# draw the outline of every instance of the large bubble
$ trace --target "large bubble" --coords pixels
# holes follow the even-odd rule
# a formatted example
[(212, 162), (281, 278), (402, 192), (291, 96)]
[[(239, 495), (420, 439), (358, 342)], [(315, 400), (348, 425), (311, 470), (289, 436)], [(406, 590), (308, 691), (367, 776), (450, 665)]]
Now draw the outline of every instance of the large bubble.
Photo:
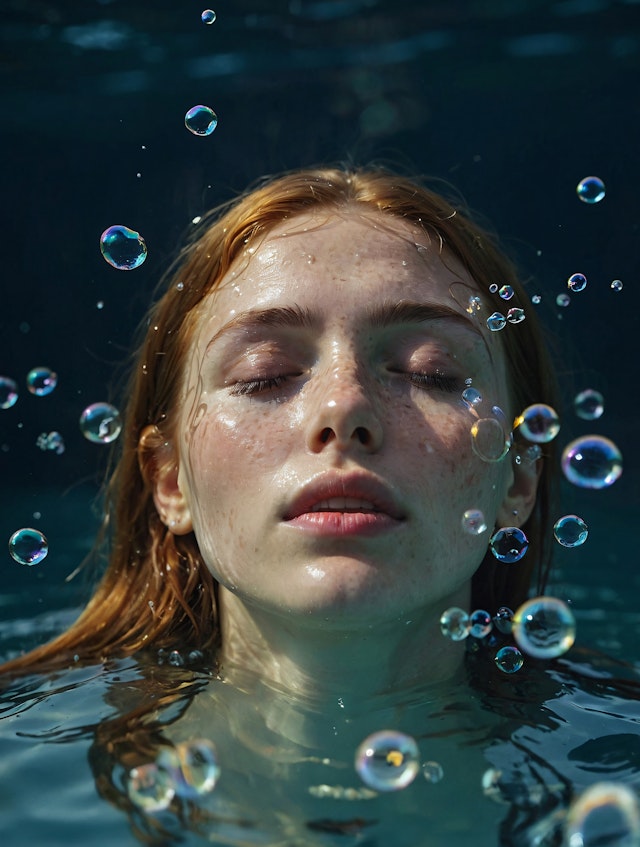
[(527, 551), (529, 544), (526, 534), (518, 527), (502, 527), (495, 532), (490, 540), (490, 548), (495, 558), (502, 563), (511, 564), (516, 562), (523, 558)]
[(20, 564), (28, 566), (36, 565), (46, 557), (49, 549), (47, 540), (43, 533), (36, 529), (32, 528), (23, 528), (14, 532), (9, 539), (9, 552), (13, 559)]
[(588, 528), (583, 519), (576, 515), (570, 514), (562, 517), (557, 520), (554, 525), (554, 536), (558, 543), (565, 547), (571, 548), (581, 546), (586, 540), (588, 536)]
[(214, 790), (220, 774), (217, 752), (214, 744), (206, 739), (195, 739), (187, 742), (178, 743), (174, 748), (164, 748), (156, 759), (156, 764), (164, 769), (171, 775), (173, 787), (178, 796), (189, 799), (195, 799)]
[(536, 443), (548, 443), (556, 437), (560, 429), (560, 420), (555, 410), (548, 405), (540, 403), (528, 406), (514, 421), (514, 428), (518, 428), (521, 435), (529, 441)]
[(523, 652), (536, 658), (545, 659), (555, 658), (565, 653), (574, 644), (576, 628), (574, 615), (568, 605), (560, 599), (548, 596), (540, 596), (527, 601), (515, 611), (512, 626), (512, 633), (518, 645)]
[(144, 240), (138, 232), (121, 225), (114, 225), (105, 230), (100, 237), (100, 246), (101, 252), (106, 261), (113, 267), (120, 270), (131, 270), (140, 266), (145, 260), (147, 256), (147, 248)]
[(36, 367), (29, 371), (26, 380), (27, 389), (32, 394), (36, 396), (45, 396), (51, 393), (56, 387), (58, 378), (56, 373), (47, 367)]
[(109, 403), (103, 402), (97, 402), (85, 408), (80, 417), (80, 429), (87, 440), (96, 443), (106, 444), (115, 440), (120, 434), (122, 427), (122, 422), (119, 411)]
[(620, 783), (608, 782), (597, 782), (590, 786), (574, 799), (566, 815), (564, 844), (568, 847), (603, 847), (607, 845), (614, 847), (638, 847), (640, 843), (640, 809), (637, 796), (632, 788)]
[(569, 481), (580, 488), (591, 489), (600, 489), (608, 487), (616, 481), (622, 473), (622, 456), (618, 448), (611, 440), (599, 435), (587, 435), (576, 439), (568, 444), (563, 451), (561, 461), (562, 470)]
[(214, 111), (209, 107), (202, 105), (196, 105), (187, 111), (185, 118), (185, 125), (189, 131), (198, 136), (208, 136), (212, 134), (217, 126), (218, 120)]
[(384, 730), (368, 736), (359, 746), (355, 755), (355, 768), (363, 782), (369, 787), (377, 791), (385, 792), (403, 789), (414, 780), (420, 769), (419, 751), (415, 740), (410, 736), (394, 730)]

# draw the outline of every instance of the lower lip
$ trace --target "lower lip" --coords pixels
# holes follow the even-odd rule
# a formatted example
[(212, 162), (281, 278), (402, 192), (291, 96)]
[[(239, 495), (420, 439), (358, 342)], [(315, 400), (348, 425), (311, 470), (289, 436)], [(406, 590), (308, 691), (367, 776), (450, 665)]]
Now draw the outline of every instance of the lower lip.
[(376, 512), (345, 512), (329, 511), (304, 513), (290, 520), (286, 520), (286, 525), (300, 529), (310, 534), (321, 536), (371, 536), (386, 532), (398, 527), (401, 523), (386, 513)]

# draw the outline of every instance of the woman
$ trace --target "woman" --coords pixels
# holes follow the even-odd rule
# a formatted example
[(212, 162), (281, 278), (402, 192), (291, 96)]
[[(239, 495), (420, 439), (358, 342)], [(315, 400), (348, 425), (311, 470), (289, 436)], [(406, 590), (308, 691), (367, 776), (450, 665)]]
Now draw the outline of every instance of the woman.
[[(293, 679), (315, 678), (338, 648), (349, 676), (357, 666), (369, 680), (372, 661), (376, 667), (374, 688), (391, 684), (391, 677), (448, 676), (460, 661), (460, 646), (442, 640), (427, 664), (416, 662), (415, 645), (435, 638), (440, 613), (449, 605), (495, 610), (524, 601), (535, 573), (539, 593), (545, 585), (552, 460), (522, 461), (515, 445), (502, 461), (483, 461), (474, 450), (469, 430), (477, 419), (496, 419), (508, 440), (509, 422), (531, 402), (555, 403), (553, 372), (534, 312), (513, 269), (486, 234), (440, 196), (407, 179), (378, 170), (326, 169), (295, 172), (270, 181), (219, 211), (180, 257), (168, 288), (152, 310), (130, 385), (118, 462), (106, 493), (111, 562), (81, 619), (55, 641), (4, 665), (11, 674), (132, 653), (142, 648), (216, 651), (218, 661), (249, 654), (269, 674), (284, 660)], [(515, 565), (500, 564), (487, 548), (494, 526), (522, 526), (531, 544), (526, 557)], [(499, 332), (488, 330), (488, 314), (523, 307), (526, 319)], [(490, 529), (476, 535), (462, 531), (462, 515), (469, 509), (481, 509)], [(510, 285), (516, 295), (505, 305), (495, 286)], [(483, 400), (464, 403), (462, 392), (471, 385)], [(367, 647), (352, 634), (367, 632)], [(384, 665), (395, 670), (385, 682)]]

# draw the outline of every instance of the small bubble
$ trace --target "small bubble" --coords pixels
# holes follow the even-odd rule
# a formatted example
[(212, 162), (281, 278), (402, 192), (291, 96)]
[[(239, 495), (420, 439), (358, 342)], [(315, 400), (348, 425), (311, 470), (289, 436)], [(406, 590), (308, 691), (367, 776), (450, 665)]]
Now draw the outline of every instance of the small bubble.
[(592, 489), (602, 489), (610, 486), (619, 478), (622, 472), (622, 457), (620, 451), (614, 443), (605, 437), (597, 435), (587, 435), (574, 440), (567, 445), (562, 453), (561, 466), (565, 476), (570, 482), (581, 488)]
[(463, 401), (469, 409), (472, 409), (480, 403), (482, 402), (482, 396), (479, 391), (472, 387), (466, 387), (463, 391), (461, 396)]
[(503, 329), (506, 324), (506, 317), (499, 312), (495, 312), (487, 318), (486, 324), (489, 330), (493, 332), (499, 331)]
[(581, 292), (586, 288), (587, 284), (587, 279), (585, 275), (581, 273), (575, 273), (568, 277), (567, 285), (570, 290), (574, 292)]
[(569, 806), (565, 820), (563, 844), (573, 847), (596, 847), (600, 845), (611, 845), (611, 847), (636, 847), (640, 842), (640, 809), (637, 796), (633, 788), (620, 782), (603, 782), (593, 783), (576, 797)]
[(412, 737), (398, 731), (386, 730), (369, 735), (358, 747), (355, 756), (355, 768), (363, 782), (369, 787), (377, 791), (387, 792), (405, 788), (414, 780), (420, 769), (418, 746)]
[(618, 279), (615, 279), (611, 282), (610, 287), (611, 289), (616, 292), (620, 292), (623, 288), (623, 284), (622, 280)]
[(23, 528), (13, 533), (9, 540), (9, 552), (13, 559), (20, 564), (30, 566), (36, 565), (46, 557), (48, 552), (48, 543), (43, 533), (36, 529), (30, 528)]
[(536, 305), (540, 304), (542, 300), (542, 298), (540, 294), (534, 294), (531, 298), (532, 303)]
[(555, 539), (563, 546), (570, 548), (581, 546), (586, 540), (588, 536), (588, 528), (583, 519), (576, 515), (570, 514), (560, 518), (555, 522), (553, 531)]
[(523, 309), (518, 307), (515, 307), (508, 310), (506, 318), (508, 322), (512, 324), (516, 324), (520, 323), (525, 320), (526, 315)]
[(521, 560), (526, 553), (529, 545), (527, 537), (523, 531), (518, 527), (502, 527), (495, 532), (490, 540), (490, 549), (497, 560), (507, 564), (511, 564)]
[(555, 409), (545, 404), (534, 404), (528, 407), (514, 420), (514, 428), (518, 428), (521, 435), (529, 441), (539, 444), (550, 442), (556, 437), (560, 429), (560, 421)]
[(18, 399), (17, 383), (12, 379), (4, 376), (0, 376), (0, 409), (8, 409), (15, 405)]
[(503, 634), (510, 634), (512, 630), (512, 622), (514, 613), (513, 613), (512, 609), (506, 606), (502, 606), (497, 611), (493, 619), (494, 624), (497, 630)]
[(214, 111), (209, 107), (202, 105), (197, 105), (188, 110), (185, 116), (185, 125), (189, 131), (198, 136), (208, 136), (212, 134), (217, 126), (218, 120)]
[(170, 774), (163, 768), (158, 767), (155, 763), (149, 763), (136, 767), (130, 771), (127, 783), (128, 796), (135, 805), (147, 812), (156, 812), (168, 808), (176, 793)]
[(517, 609), (513, 619), (513, 636), (523, 652), (536, 658), (545, 659), (555, 658), (565, 653), (575, 642), (575, 618), (569, 606), (558, 598), (547, 596), (540, 596), (527, 601)]
[(100, 300), (96, 302), (96, 307), (98, 310), (102, 310), (104, 308), (104, 304), (105, 305), (103, 300)]
[(575, 412), (578, 417), (584, 420), (595, 420), (601, 417), (604, 411), (604, 399), (602, 394), (592, 389), (587, 389), (577, 394), (573, 402)]
[(106, 261), (113, 267), (120, 270), (131, 270), (140, 266), (145, 260), (147, 256), (147, 248), (144, 240), (138, 232), (121, 225), (114, 225), (105, 230), (100, 237), (100, 246), (101, 252)]
[(56, 387), (58, 378), (56, 373), (46, 367), (36, 367), (29, 371), (26, 380), (27, 389), (32, 394), (36, 396), (45, 396), (51, 393)]
[(514, 291), (511, 285), (506, 284), (499, 288), (498, 292), (500, 297), (504, 300), (510, 300), (514, 295)]
[(181, 654), (178, 650), (174, 650), (170, 652), (168, 659), (168, 663), (173, 666), (178, 667), (184, 666), (185, 662)]
[(36, 444), (41, 450), (54, 452), (58, 455), (65, 453), (65, 446), (63, 438), (56, 430), (49, 433), (41, 433), (37, 439)]
[(566, 293), (559, 293), (556, 298), (556, 303), (559, 307), (564, 308), (569, 307), (571, 300), (570, 296)]
[(589, 176), (582, 179), (578, 184), (576, 188), (577, 195), (582, 202), (589, 204), (595, 204), (601, 201), (605, 196), (605, 184), (598, 176)]
[(489, 288), (490, 293), (497, 293), (499, 288), (497, 284), (495, 283), (494, 283), (490, 285)]
[(460, 641), (466, 638), (469, 634), (471, 626), (468, 613), (458, 607), (450, 607), (441, 614), (440, 621), (440, 626), (442, 634), (453, 641)]
[(122, 422), (119, 411), (113, 405), (103, 402), (97, 402), (85, 408), (80, 417), (79, 425), (84, 436), (91, 442), (105, 444), (110, 443), (118, 437), (122, 428)]
[(479, 535), (483, 533), (487, 530), (487, 526), (483, 512), (478, 509), (471, 509), (465, 511), (462, 517), (462, 526), (464, 531), (471, 535)]
[(444, 776), (444, 771), (440, 763), (433, 761), (427, 761), (422, 766), (422, 772), (425, 779), (429, 782), (433, 784), (440, 782)]
[(494, 661), (496, 665), (501, 672), (509, 674), (517, 672), (523, 665), (524, 659), (519, 649), (513, 646), (506, 645), (497, 651)]
[(469, 617), (470, 626), (470, 630), (469, 634), (473, 637), (479, 639), (483, 638), (490, 633), (493, 627), (493, 621), (491, 615), (486, 610), (478, 609), (473, 611)]
[(201, 19), (204, 24), (210, 25), (214, 23), (216, 19), (216, 13), (210, 9), (205, 9), (201, 15)]

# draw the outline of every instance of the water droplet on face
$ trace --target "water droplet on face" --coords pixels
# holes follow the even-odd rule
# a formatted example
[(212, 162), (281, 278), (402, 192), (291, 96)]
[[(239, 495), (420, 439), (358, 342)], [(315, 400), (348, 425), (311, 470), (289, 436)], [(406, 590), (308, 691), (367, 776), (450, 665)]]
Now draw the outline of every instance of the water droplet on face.
[(201, 19), (203, 23), (209, 25), (215, 22), (216, 18), (216, 13), (210, 9), (205, 9), (201, 15)]
[(18, 400), (18, 394), (17, 385), (15, 381), (8, 377), (0, 376), (0, 409), (6, 409), (11, 408)]
[(508, 645), (501, 648), (496, 654), (494, 661), (499, 670), (505, 673), (509, 674), (517, 672), (524, 665), (524, 659), (522, 653), (515, 647)]
[(470, 535), (478, 536), (487, 530), (487, 525), (482, 511), (478, 509), (471, 509), (465, 511), (462, 517), (462, 526), (464, 531)]
[(466, 638), (469, 634), (471, 625), (468, 613), (458, 607), (450, 607), (441, 614), (440, 621), (440, 626), (442, 634), (453, 641), (460, 641)]
[(412, 737), (398, 731), (386, 730), (369, 735), (359, 746), (355, 755), (355, 768), (363, 782), (369, 787), (377, 791), (385, 792), (403, 789), (414, 780), (420, 769), (418, 746)]
[(601, 417), (604, 411), (604, 398), (599, 392), (592, 389), (587, 389), (577, 394), (573, 402), (575, 412), (577, 416), (584, 420), (595, 420)]
[(504, 527), (497, 530), (490, 539), (490, 549), (497, 560), (507, 564), (511, 564), (521, 560), (526, 553), (529, 545), (527, 537), (520, 527)]
[(587, 284), (587, 279), (585, 275), (581, 273), (574, 273), (569, 277), (567, 281), (567, 285), (570, 290), (574, 292), (581, 292), (586, 288)]
[(578, 184), (576, 188), (577, 195), (582, 202), (589, 204), (594, 204), (600, 202), (605, 196), (605, 184), (598, 176), (589, 176), (582, 179)]
[(185, 116), (185, 125), (189, 131), (198, 136), (208, 136), (212, 134), (217, 126), (218, 120), (214, 111), (209, 107), (202, 105), (197, 105), (188, 110)]
[(444, 776), (444, 771), (440, 763), (433, 761), (427, 761), (422, 766), (422, 772), (425, 779), (429, 782), (433, 784), (440, 782)]
[(486, 610), (478, 609), (473, 611), (469, 617), (470, 627), (470, 636), (480, 639), (483, 638), (490, 633), (493, 627), (493, 621), (491, 615)]
[(13, 533), (9, 540), (9, 552), (13, 559), (20, 564), (30, 566), (36, 565), (46, 557), (48, 552), (48, 543), (43, 533), (36, 529), (30, 528), (23, 528)]
[(138, 807), (147, 812), (156, 812), (168, 808), (176, 793), (170, 774), (164, 768), (160, 768), (154, 763), (149, 763), (136, 767), (130, 771), (127, 782), (127, 793), (132, 802)]
[(512, 324), (516, 324), (520, 323), (525, 320), (526, 315), (523, 309), (518, 307), (513, 308), (509, 309), (506, 317), (508, 322)]
[(513, 611), (509, 607), (503, 606), (498, 609), (493, 619), (494, 624), (497, 630), (503, 634), (510, 634), (512, 630)]
[(41, 433), (37, 439), (36, 444), (41, 450), (54, 452), (58, 455), (64, 454), (65, 446), (63, 438), (60, 433), (53, 431), (49, 433)]
[(562, 546), (571, 548), (581, 546), (586, 540), (588, 536), (588, 528), (585, 522), (579, 516), (571, 514), (563, 516), (556, 521), (554, 525), (554, 537)]
[(570, 296), (566, 293), (559, 293), (556, 298), (556, 303), (559, 307), (564, 308), (569, 307), (571, 300)]
[(514, 291), (511, 285), (506, 284), (501, 287), (498, 292), (500, 297), (504, 300), (510, 300), (514, 295)]
[(587, 435), (574, 440), (565, 447), (561, 460), (561, 466), (566, 478), (572, 483), (579, 487), (589, 489), (601, 489), (612, 485), (620, 476), (622, 472), (622, 457), (620, 451), (614, 443), (605, 437), (596, 435)]
[(482, 400), (482, 396), (479, 391), (472, 387), (467, 387), (462, 393), (462, 399), (469, 409), (472, 409), (479, 404)]
[(505, 430), (503, 423), (496, 418), (482, 418), (473, 423), (470, 432), (473, 452), (482, 460), (488, 462), (499, 462), (507, 455), (511, 446), (511, 436)]
[(611, 282), (610, 288), (614, 291), (618, 292), (622, 290), (623, 288), (623, 284), (622, 280), (618, 279), (616, 279)]
[(47, 367), (37, 367), (28, 372), (26, 383), (28, 391), (35, 396), (45, 396), (51, 393), (55, 388), (57, 384), (57, 374)]
[(79, 424), (83, 434), (90, 442), (105, 444), (110, 443), (118, 437), (122, 428), (122, 423), (119, 411), (113, 405), (103, 402), (98, 402), (87, 407), (81, 414)]
[(144, 240), (139, 233), (124, 226), (114, 225), (105, 230), (100, 237), (100, 247), (102, 255), (111, 266), (119, 270), (131, 270), (140, 266), (145, 260), (147, 256), (147, 248)]
[(489, 330), (493, 332), (499, 331), (503, 329), (506, 324), (506, 317), (499, 312), (495, 312), (487, 318), (486, 324)]
[(514, 422), (514, 428), (518, 428), (521, 435), (527, 440), (538, 444), (547, 443), (553, 440), (560, 430), (560, 421), (555, 409), (545, 404), (534, 404), (527, 407)]
[(558, 598), (543, 596), (531, 599), (517, 609), (514, 616), (512, 633), (518, 645), (523, 652), (536, 658), (545, 659), (555, 658), (565, 653), (575, 642), (575, 618), (569, 606)]
[(598, 782), (591, 785), (573, 800), (568, 810), (565, 823), (563, 843), (571, 847), (600, 847), (600, 845), (610, 845), (614, 847), (636, 847), (640, 842), (640, 809), (637, 796), (632, 788), (620, 782)]

